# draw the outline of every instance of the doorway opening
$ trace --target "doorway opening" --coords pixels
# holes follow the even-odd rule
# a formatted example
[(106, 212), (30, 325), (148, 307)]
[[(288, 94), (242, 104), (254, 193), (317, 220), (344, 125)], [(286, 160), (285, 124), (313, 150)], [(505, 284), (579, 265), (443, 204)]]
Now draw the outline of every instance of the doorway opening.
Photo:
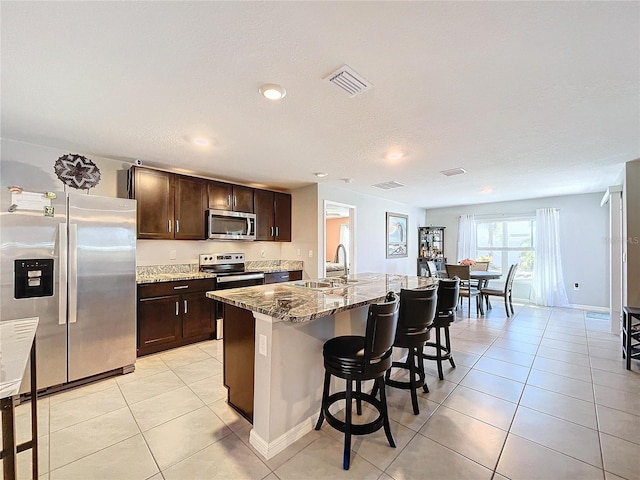
[(324, 200), (324, 254), (323, 277), (339, 276), (356, 272), (355, 257), (355, 206)]

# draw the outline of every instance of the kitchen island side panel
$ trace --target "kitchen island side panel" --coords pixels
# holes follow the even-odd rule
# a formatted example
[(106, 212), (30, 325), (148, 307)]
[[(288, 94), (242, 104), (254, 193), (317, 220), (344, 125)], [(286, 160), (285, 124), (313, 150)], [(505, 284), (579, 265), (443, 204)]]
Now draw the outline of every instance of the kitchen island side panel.
[[(326, 341), (339, 335), (364, 335), (368, 305), (303, 323), (294, 323), (280, 320), (254, 312), (256, 320), (256, 340), (254, 398), (254, 435), (258, 435), (267, 444), (281, 444), (282, 437), (294, 430), (301, 432), (312, 429), (311, 417), (315, 422), (320, 410), (324, 374), (323, 353), (323, 346)], [(259, 354), (260, 335), (265, 335), (267, 344), (267, 355)], [(336, 384), (341, 380), (332, 379), (332, 391), (345, 386)], [(270, 456), (275, 455), (278, 451), (274, 451)]]

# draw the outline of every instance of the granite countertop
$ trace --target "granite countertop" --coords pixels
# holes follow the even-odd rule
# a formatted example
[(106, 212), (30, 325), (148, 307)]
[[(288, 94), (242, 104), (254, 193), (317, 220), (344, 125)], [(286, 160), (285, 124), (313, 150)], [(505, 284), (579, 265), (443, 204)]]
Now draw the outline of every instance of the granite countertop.
[(215, 274), (199, 272), (175, 272), (171, 273), (140, 274), (136, 274), (136, 282), (139, 284), (152, 283), (176, 281), (195, 280), (200, 279), (215, 278)]
[(438, 283), (436, 278), (389, 274), (366, 273), (349, 276), (350, 284), (318, 290), (295, 285), (304, 283), (306, 280), (208, 292), (207, 297), (232, 305), (295, 323), (305, 322), (383, 300), (388, 291), (398, 292), (403, 288), (409, 289), (429, 286)]
[[(138, 267), (136, 277), (136, 283), (140, 284), (164, 282), (193, 280), (215, 278), (216, 274), (200, 272), (198, 264), (173, 264), (169, 265), (157, 265)], [(297, 270), (303, 270), (303, 262), (299, 261), (279, 260), (274, 261), (247, 261), (245, 271), (252, 272), (263, 272), (268, 273)]]

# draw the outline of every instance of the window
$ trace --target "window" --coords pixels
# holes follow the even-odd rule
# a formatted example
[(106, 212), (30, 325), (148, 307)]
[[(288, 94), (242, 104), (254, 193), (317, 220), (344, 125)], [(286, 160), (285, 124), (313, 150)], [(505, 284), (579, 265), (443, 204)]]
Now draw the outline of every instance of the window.
[(534, 248), (535, 216), (527, 217), (491, 219), (476, 219), (477, 261), (490, 261), (489, 270), (498, 271), (505, 275), (508, 271), (510, 264), (519, 263), (516, 279), (523, 280), (530, 280), (532, 276), (535, 252)]

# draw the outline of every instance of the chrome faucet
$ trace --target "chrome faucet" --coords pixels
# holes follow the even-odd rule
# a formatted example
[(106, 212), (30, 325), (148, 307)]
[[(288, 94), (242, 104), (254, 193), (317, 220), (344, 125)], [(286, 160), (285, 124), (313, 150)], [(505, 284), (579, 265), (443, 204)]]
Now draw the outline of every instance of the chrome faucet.
[(334, 259), (334, 262), (337, 263), (340, 261), (339, 258), (339, 253), (342, 248), (343, 253), (344, 265), (344, 278), (346, 279), (348, 276), (349, 271), (347, 261), (347, 252), (345, 247), (343, 244), (339, 244), (337, 247)]

